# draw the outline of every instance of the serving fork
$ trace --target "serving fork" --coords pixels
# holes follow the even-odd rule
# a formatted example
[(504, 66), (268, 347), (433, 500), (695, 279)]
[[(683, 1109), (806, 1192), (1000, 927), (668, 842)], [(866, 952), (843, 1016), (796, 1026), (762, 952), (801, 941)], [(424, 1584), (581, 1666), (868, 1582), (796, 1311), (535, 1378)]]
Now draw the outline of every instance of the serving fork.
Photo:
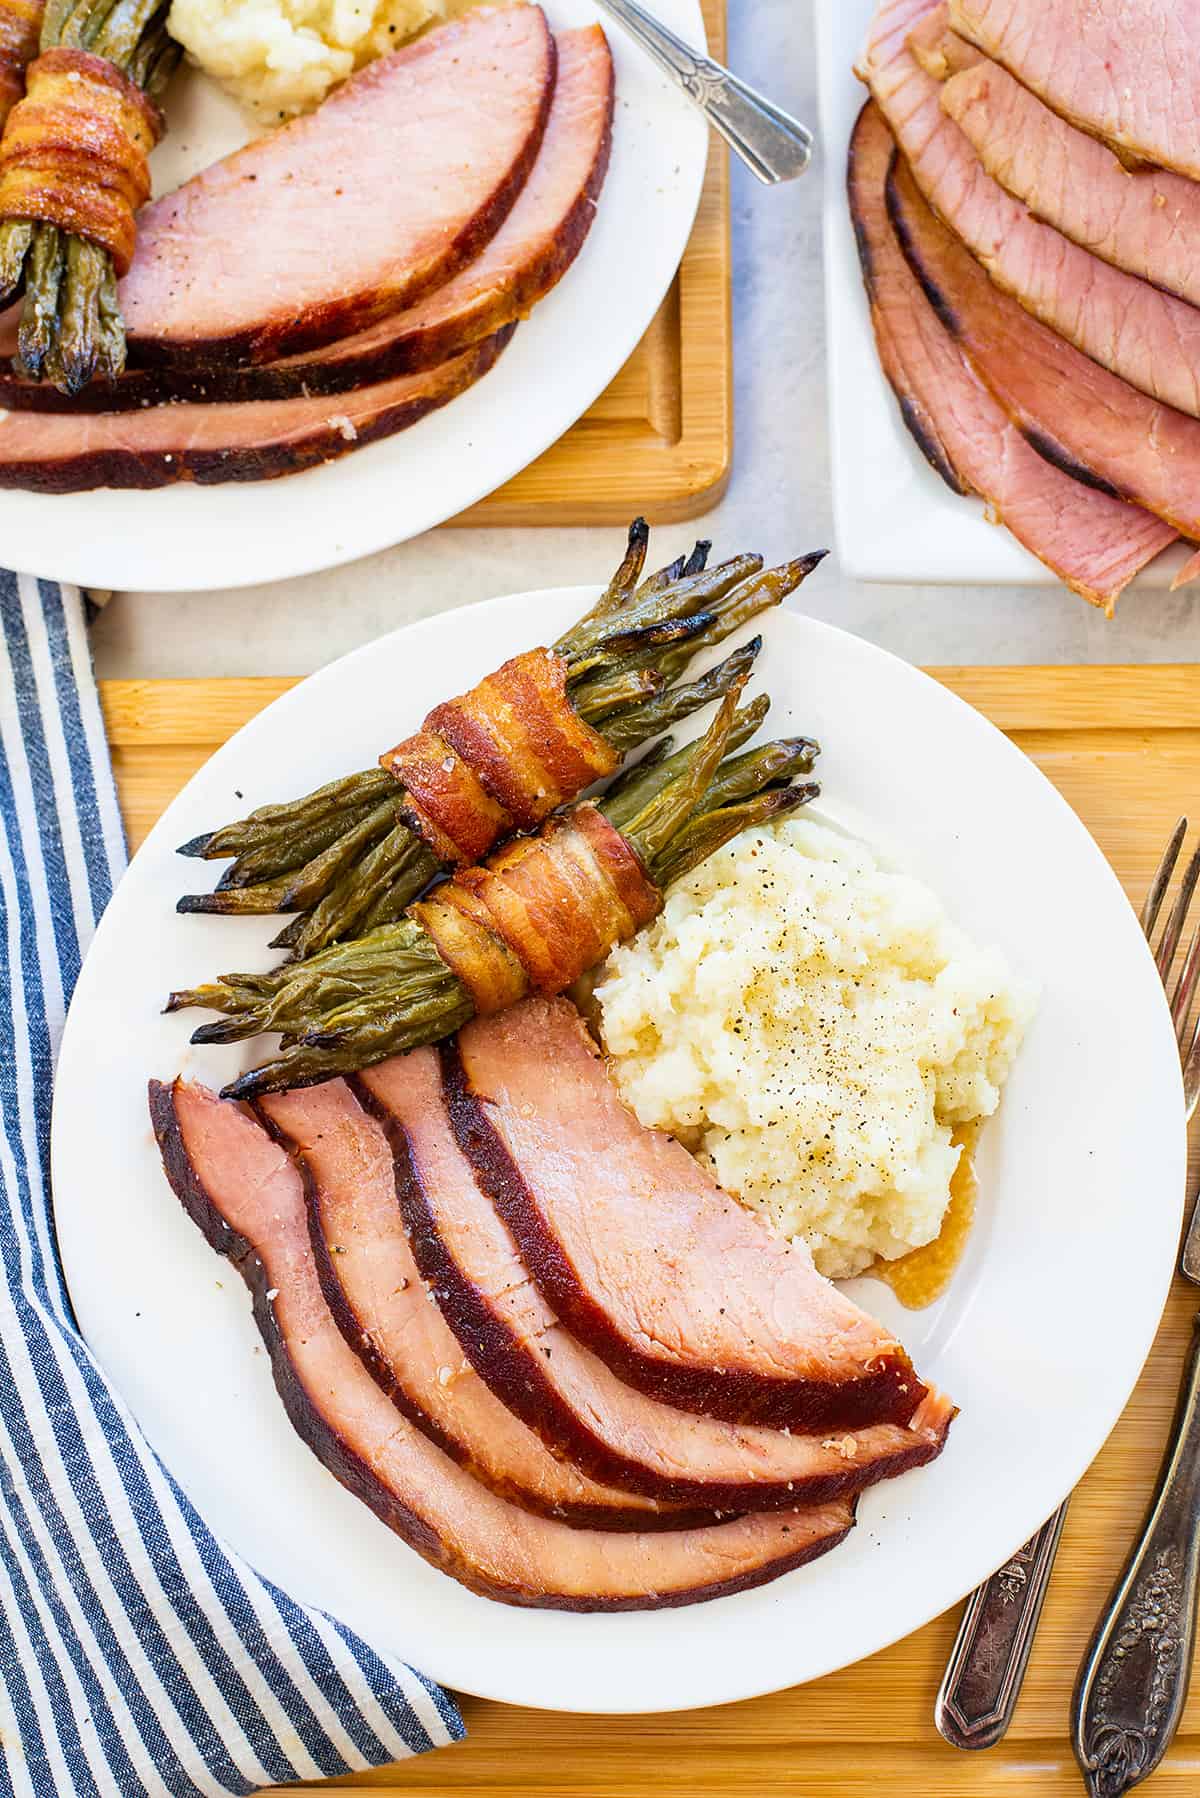
[[(1073, 1743), (1092, 1798), (1116, 1798), (1154, 1770), (1171, 1741), (1186, 1697), (1196, 1629), (1197, 1578), (1200, 1573), (1200, 1333), (1194, 1333), (1184, 1373), (1179, 1403), (1155, 1496), (1139, 1541), (1103, 1613), (1080, 1671), (1072, 1709)], [(1067, 1510), (1066, 1500), (1052, 1518), (969, 1598), (935, 1706), (936, 1728), (951, 1745), (969, 1750), (993, 1746), (1007, 1730), (1021, 1688)], [(1192, 1024), (1193, 1004), (1200, 978), (1200, 923), (1194, 929), (1174, 983), (1171, 974), (1200, 876), (1200, 846), (1189, 857), (1156, 946), (1155, 933), (1184, 846), (1189, 822), (1183, 817), (1172, 833), (1141, 910), (1140, 921), (1167, 994), (1183, 1069), (1186, 1120), (1191, 1120), (1200, 1098), (1200, 1020)], [(1180, 1263), (1185, 1276), (1200, 1285), (1200, 1202), (1191, 1217)]]
[(696, 51), (633, 0), (598, 0), (601, 9), (616, 19), (703, 114), (752, 172), (767, 185), (793, 180), (804, 172), (811, 158), (814, 137), (806, 127), (711, 58)]

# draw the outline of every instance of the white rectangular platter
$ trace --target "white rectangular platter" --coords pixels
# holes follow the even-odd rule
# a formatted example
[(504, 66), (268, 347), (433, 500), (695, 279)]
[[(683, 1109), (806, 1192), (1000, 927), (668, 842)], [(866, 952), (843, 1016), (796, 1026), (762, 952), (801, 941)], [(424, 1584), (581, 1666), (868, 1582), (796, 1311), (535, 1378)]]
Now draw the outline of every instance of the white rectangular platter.
[[(824, 189), (823, 226), (833, 511), (838, 552), (846, 574), (861, 580), (896, 583), (1054, 585), (1053, 577), (1004, 531), (988, 521), (981, 501), (956, 497), (926, 463), (902, 423), (895, 399), (879, 368), (846, 200), (845, 175), (849, 135), (867, 92), (852, 72), (874, 10), (874, 0), (815, 0)], [(1140, 577), (1137, 586), (1166, 587), (1185, 557), (1182, 548), (1173, 548)]]

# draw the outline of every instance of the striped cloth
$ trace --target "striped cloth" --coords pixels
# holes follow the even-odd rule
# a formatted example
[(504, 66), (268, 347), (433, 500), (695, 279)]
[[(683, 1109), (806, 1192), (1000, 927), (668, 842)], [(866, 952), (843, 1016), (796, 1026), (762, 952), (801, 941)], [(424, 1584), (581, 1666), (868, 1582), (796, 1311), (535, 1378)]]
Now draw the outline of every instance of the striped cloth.
[(77, 1333), (56, 1252), (49, 1207), (48, 1162), (51, 1082), (65, 1011), (88, 942), (126, 859), (123, 836), (78, 591), (0, 572), (0, 1247), (9, 1298), (0, 1309), (0, 1797), (95, 1798), (241, 1793), (266, 1785), (363, 1769), (458, 1739), (463, 1725), (451, 1701), (435, 1685), (256, 1575), (218, 1542), (148, 1446)]

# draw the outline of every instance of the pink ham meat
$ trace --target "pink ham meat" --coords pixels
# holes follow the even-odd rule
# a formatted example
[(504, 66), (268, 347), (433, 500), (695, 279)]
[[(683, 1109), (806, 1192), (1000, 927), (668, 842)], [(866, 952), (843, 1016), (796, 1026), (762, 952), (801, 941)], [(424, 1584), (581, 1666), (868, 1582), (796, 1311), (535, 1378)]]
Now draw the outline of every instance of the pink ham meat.
[[(275, 399), (342, 392), (434, 366), (527, 313), (567, 272), (588, 234), (607, 167), (611, 140), (613, 77), (611, 55), (602, 30), (595, 26), (558, 35), (558, 75), (545, 135), (530, 177), (503, 226), (473, 262), (424, 300), (355, 335), (310, 353), (264, 364), (130, 369), (115, 385), (95, 383), (70, 400), (48, 382), (33, 382), (0, 368), (0, 405), (42, 411), (127, 410), (166, 400), (215, 401)], [(16, 354), (16, 312), (0, 335), (0, 355)]]
[(457, 1140), (520, 1249), (523, 1260), (559, 1319), (627, 1383), (668, 1404), (735, 1421), (811, 1430), (909, 1420), (926, 1392), (898, 1341), (817, 1273), (807, 1252), (779, 1241), (714, 1183), (679, 1143), (641, 1126), (621, 1101), (575, 1009), (564, 999), (538, 998), (471, 1024), (442, 1053), (448, 1109)]
[(1120, 381), (1030, 317), (1015, 301), (994, 286), (975, 260), (924, 202), (908, 166), (899, 159), (888, 182), (889, 214), (906, 258), (938, 316), (998, 403), (1041, 455), (1073, 474), (1150, 510), (1189, 539), (1200, 540), (1200, 421), (1159, 404)]
[(218, 162), (139, 214), (136, 261), (119, 289), (134, 362), (261, 361), (317, 346), (368, 326), (446, 281), (481, 251), (509, 212), (533, 164), (548, 116), (555, 75), (555, 46), (539, 6), (479, 8), (360, 71), (310, 114)]
[(933, 466), (958, 490), (979, 493), (991, 514), (1076, 592), (1109, 612), (1128, 580), (1175, 538), (1175, 531), (1150, 515), (1081, 483), (1038, 454), (969, 367), (909, 268), (886, 214), (886, 183), (895, 152), (894, 140), (873, 101), (866, 104), (851, 139), (848, 175), (849, 199), (882, 367), (897, 396), (906, 425)]
[(927, 1393), (907, 1425), (885, 1423), (858, 1430), (806, 1436), (694, 1415), (663, 1404), (624, 1383), (562, 1326), (532, 1279), (508, 1229), (479, 1186), (453, 1135), (445, 1107), (437, 1053), (425, 1049), (380, 1065), (359, 1076), (359, 1085), (386, 1126), (395, 1157), (396, 1189), (416, 1261), (470, 1361), (497, 1395), (554, 1449), (616, 1484), (674, 1501), (711, 1504), (727, 1510), (768, 1510), (843, 1497), (936, 1457), (943, 1445), (954, 1410), (940, 1394)]
[(150, 1083), (150, 1109), (168, 1180), (215, 1250), (237, 1265), (253, 1294), (255, 1318), (270, 1354), (277, 1387), (294, 1427), (330, 1472), (427, 1560), (481, 1594), (517, 1605), (583, 1611), (655, 1609), (690, 1603), (759, 1585), (811, 1560), (843, 1540), (853, 1523), (853, 1507), (846, 1501), (769, 1516), (753, 1516), (699, 1529), (655, 1532), (611, 1532), (577, 1529), (511, 1506), (478, 1482), (399, 1412), (346, 1342), (322, 1294), (309, 1235), (303, 1182), (291, 1158), (246, 1111), (195, 1085)]
[(927, 200), (989, 272), (994, 282), (1015, 296), (1030, 313), (1121, 378), (1167, 404), (1200, 416), (1200, 311), (1101, 261), (1036, 219), (987, 174), (960, 128), (941, 109), (939, 85), (918, 64), (906, 40), (937, 8), (937, 0), (883, 0), (859, 71), (881, 108)]
[[(275, 1136), (295, 1155), (305, 1180), (313, 1247), (323, 1293), (347, 1341), (397, 1406), (433, 1440), (485, 1484), (522, 1507), (578, 1525), (606, 1528), (680, 1527), (698, 1517), (681, 1518), (655, 1501), (596, 1484), (568, 1461), (556, 1458), (492, 1393), (472, 1369), (437, 1306), (431, 1303), (408, 1241), (397, 1200), (391, 1149), (380, 1127), (363, 1110), (345, 1084), (340, 1079), (313, 1088), (264, 1098), (258, 1105)], [(711, 1505), (704, 1521), (714, 1521)]]
[(343, 395), (239, 404), (164, 405), (130, 413), (69, 415), (16, 412), (0, 413), (0, 486), (59, 493), (102, 487), (153, 488), (184, 480), (206, 483), (261, 480), (298, 472), (405, 429), (463, 392), (491, 368), (515, 328), (510, 326), (437, 367)]
[(924, 67), (943, 81), (941, 107), (966, 135), (986, 171), (1035, 216), (1103, 260), (1194, 305), (1200, 304), (1200, 186), (1182, 176), (1152, 169), (1133, 178), (1105, 145), (1071, 126), (998, 65), (949, 30), (945, 7), (934, 18), (940, 40), (941, 69), (925, 61), (916, 42), (911, 46)]
[(1195, 0), (950, 0), (954, 28), (1011, 71), (1024, 86), (1081, 129), (1107, 140), (1134, 159), (1157, 164), (1200, 180), (1200, 20)]

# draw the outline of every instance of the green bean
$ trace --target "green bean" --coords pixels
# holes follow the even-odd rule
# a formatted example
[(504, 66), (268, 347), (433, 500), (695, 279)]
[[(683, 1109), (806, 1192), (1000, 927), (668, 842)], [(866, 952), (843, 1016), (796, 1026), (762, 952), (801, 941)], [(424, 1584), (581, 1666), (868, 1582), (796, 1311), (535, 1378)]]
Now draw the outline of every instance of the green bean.
[(177, 903), (177, 910), (187, 913), (258, 914), (265, 912), (306, 910), (324, 896), (347, 869), (395, 825), (403, 798), (398, 789), (370, 810), (362, 819), (301, 867), (258, 885), (217, 889), (211, 893), (184, 896)]
[(792, 780), (795, 775), (810, 773), (820, 752), (818, 744), (811, 738), (797, 737), (777, 740), (739, 756), (727, 756), (702, 799), (702, 809), (707, 812), (741, 801), (752, 795)]
[(6, 301), (15, 294), (24, 276), (27, 255), (31, 247), (35, 229), (34, 221), (22, 219), (7, 219), (0, 223), (0, 302)]
[(126, 340), (124, 324), (119, 302), (116, 277), (111, 258), (107, 258), (98, 296), (97, 372), (108, 381), (115, 382), (124, 371), (126, 360)]
[(22, 372), (33, 378), (39, 378), (53, 343), (57, 327), (61, 288), (65, 266), (65, 246), (62, 235), (56, 226), (38, 222), (26, 264), (26, 283), (23, 310), (18, 332), (18, 359)]
[(264, 1094), (306, 1086), (361, 1069), (451, 1035), (473, 1016), (472, 1004), (459, 983), (451, 976), (452, 987), (439, 1000), (427, 999), (419, 1017), (368, 1018), (356, 1032), (344, 1028), (337, 1041), (305, 1039), (283, 1048), (274, 1060), (239, 1077), (223, 1089), (222, 1097), (248, 1100)]
[[(688, 745), (682, 749), (656, 758), (653, 752), (635, 766), (623, 782), (610, 788), (601, 801), (605, 814), (614, 825), (621, 830), (651, 799), (686, 768), (692, 747)], [(728, 759), (760, 729), (770, 702), (765, 694), (736, 711), (725, 749)], [(732, 761), (723, 761), (712, 786), (703, 798), (706, 804), (712, 803), (713, 788)], [(767, 745), (761, 753), (765, 754), (775, 746)]]
[(762, 646), (762, 637), (755, 637), (695, 680), (672, 689), (627, 712), (606, 721), (603, 734), (613, 748), (624, 754), (723, 695), (738, 677), (752, 665)]
[(61, 311), (52, 361), (55, 383), (64, 392), (74, 395), (87, 385), (95, 372), (99, 332), (99, 292), (103, 280), (106, 255), (99, 247), (76, 236), (67, 238), (66, 264)]
[(649, 576), (638, 590), (636, 597), (640, 598), (650, 592), (660, 590), (685, 576), (701, 572), (706, 565), (711, 546), (711, 540), (698, 540), (687, 557), (681, 556)]
[(618, 568), (599, 599), (591, 609), (556, 646), (559, 654), (568, 655), (570, 641), (591, 623), (622, 607), (635, 591), (644, 564), (649, 538), (649, 529), (644, 518), (637, 517), (629, 527), (626, 551)]
[(712, 609), (711, 602), (724, 596), (762, 568), (762, 557), (748, 554), (733, 558), (714, 569), (708, 569), (634, 602), (615, 620), (607, 615), (595, 618), (572, 631), (569, 651), (556, 647), (572, 667), (583, 662), (604, 644), (606, 638), (619, 636), (639, 627), (686, 616), (698, 611)]
[(241, 820), (195, 838), (181, 846), (178, 853), (212, 859), (236, 855), (292, 829), (327, 821), (351, 806), (358, 807), (369, 801), (375, 803), (393, 788), (393, 778), (382, 768), (374, 767), (353, 775), (341, 777), (297, 800), (262, 806)]
[(720, 808), (690, 821), (659, 854), (653, 865), (653, 877), (665, 889), (709, 858), (725, 843), (748, 829), (773, 824), (819, 795), (820, 789), (816, 782), (804, 785), (775, 788), (757, 794), (741, 803)]
[(724, 697), (717, 713), (704, 736), (687, 748), (685, 765), (679, 774), (651, 797), (645, 806), (622, 827), (622, 834), (628, 838), (653, 879), (655, 858), (679, 831), (696, 810), (722, 759), (733, 724), (739, 696), (749, 674), (743, 674)]
[(385, 892), (394, 895), (405, 888), (408, 904), (439, 874), (440, 864), (425, 844), (400, 822), (393, 829), (349, 870), (310, 912), (304, 925), (297, 933), (292, 946), (297, 960), (303, 960), (337, 940), (353, 934), (375, 903)]
[(594, 726), (599, 726), (612, 713), (623, 711), (632, 704), (647, 701), (659, 693), (663, 684), (661, 679), (653, 669), (634, 669), (614, 673), (589, 683), (587, 706), (577, 708), (581, 717)]
[[(324, 821), (288, 834), (281, 832), (239, 855), (221, 874), (219, 888), (254, 885), (289, 871), (302, 868), (353, 830), (381, 803), (385, 803), (390, 796), (386, 790), (380, 797), (331, 816)], [(393, 783), (394, 797), (400, 797)]]

